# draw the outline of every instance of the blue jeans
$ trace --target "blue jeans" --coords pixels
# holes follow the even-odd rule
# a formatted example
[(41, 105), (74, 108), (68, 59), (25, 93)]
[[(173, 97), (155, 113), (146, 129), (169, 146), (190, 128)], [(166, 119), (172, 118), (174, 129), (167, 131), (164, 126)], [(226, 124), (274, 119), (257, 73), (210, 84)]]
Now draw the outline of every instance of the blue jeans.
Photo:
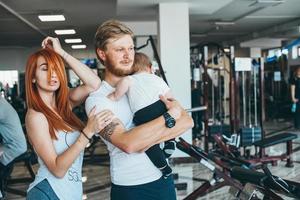
[(53, 190), (51, 186), (47, 180), (48, 179), (45, 179), (39, 183), (38, 184), (28, 191), (27, 195), (26, 200), (59, 200), (59, 199)]
[(155, 181), (148, 183), (140, 185), (130, 186), (123, 186), (112, 184), (111, 191), (111, 200), (176, 200), (176, 196), (174, 183), (172, 175), (171, 177), (170, 175), (167, 179), (161, 178)]

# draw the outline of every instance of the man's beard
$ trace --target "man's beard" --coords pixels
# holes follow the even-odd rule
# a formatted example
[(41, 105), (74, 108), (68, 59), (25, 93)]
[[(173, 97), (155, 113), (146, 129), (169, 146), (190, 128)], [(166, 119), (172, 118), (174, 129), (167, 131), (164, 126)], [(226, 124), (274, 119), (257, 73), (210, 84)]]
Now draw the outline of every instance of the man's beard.
[(132, 73), (132, 66), (131, 68), (127, 70), (121, 69), (116, 68), (109, 59), (108, 61), (107, 59), (107, 63), (106, 61), (105, 66), (108, 71), (116, 76), (122, 77), (124, 76), (131, 75)]

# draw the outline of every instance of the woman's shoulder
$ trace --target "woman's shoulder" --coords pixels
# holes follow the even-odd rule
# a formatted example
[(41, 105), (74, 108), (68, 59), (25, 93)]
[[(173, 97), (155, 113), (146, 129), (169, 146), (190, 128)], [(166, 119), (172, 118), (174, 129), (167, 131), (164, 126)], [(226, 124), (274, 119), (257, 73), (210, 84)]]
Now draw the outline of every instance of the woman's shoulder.
[(38, 122), (42, 122), (47, 121), (46, 116), (41, 112), (39, 112), (31, 108), (27, 110), (26, 117), (26, 122), (31, 121)]

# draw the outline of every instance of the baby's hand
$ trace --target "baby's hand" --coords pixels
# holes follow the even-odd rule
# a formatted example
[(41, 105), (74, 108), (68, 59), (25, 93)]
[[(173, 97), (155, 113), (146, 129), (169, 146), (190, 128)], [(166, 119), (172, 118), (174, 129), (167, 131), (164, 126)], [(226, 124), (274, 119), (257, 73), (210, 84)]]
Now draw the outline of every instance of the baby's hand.
[(115, 93), (114, 92), (110, 93), (108, 96), (107, 94), (107, 98), (108, 98), (113, 101), (114, 101), (118, 100), (115, 98)]

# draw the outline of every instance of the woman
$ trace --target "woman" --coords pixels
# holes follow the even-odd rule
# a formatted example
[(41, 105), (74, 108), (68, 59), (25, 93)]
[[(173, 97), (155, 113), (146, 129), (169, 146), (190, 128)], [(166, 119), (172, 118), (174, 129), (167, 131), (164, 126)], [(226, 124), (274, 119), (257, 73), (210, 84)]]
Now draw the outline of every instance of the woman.
[(291, 98), (293, 103), (295, 107), (293, 113), (294, 111), (294, 128), (298, 131), (300, 128), (300, 105), (299, 101), (300, 97), (300, 67), (298, 67), (295, 72), (293, 77), (292, 77), (290, 82), (291, 86)]
[[(37, 199), (41, 200), (46, 199), (68, 199), (77, 200), (82, 199), (82, 187), (81, 176), (83, 153), (84, 149), (94, 134), (102, 130), (105, 126), (111, 122), (113, 116), (111, 112), (106, 110), (95, 115), (95, 107), (89, 114), (86, 127), (72, 112), (72, 108), (80, 104), (85, 100), (89, 93), (99, 88), (100, 84), (100, 80), (90, 69), (68, 54), (62, 49), (57, 38), (47, 37), (41, 45), (45, 48), (36, 52), (29, 57), (26, 68), (25, 81), (26, 79), (26, 95), (28, 110), (26, 116), (26, 126), (28, 137), (38, 156), (39, 164), (40, 165), (34, 182), (29, 186), (27, 200)], [(68, 89), (66, 75), (62, 58), (69, 64), (71, 68), (78, 76), (84, 83), (80, 86), (71, 90)]]

